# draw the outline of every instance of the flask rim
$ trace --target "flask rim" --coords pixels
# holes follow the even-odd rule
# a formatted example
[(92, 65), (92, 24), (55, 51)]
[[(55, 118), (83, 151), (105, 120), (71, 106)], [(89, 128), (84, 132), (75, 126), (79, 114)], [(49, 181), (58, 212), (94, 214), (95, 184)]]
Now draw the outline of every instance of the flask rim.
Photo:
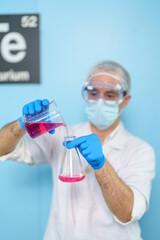
[(64, 139), (65, 142), (71, 141), (76, 139), (76, 136), (65, 136)]

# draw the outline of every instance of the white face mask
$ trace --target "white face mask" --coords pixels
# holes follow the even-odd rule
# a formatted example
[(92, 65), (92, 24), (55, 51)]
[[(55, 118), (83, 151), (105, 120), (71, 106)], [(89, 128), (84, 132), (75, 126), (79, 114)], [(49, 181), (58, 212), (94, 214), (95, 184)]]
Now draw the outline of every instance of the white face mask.
[(99, 99), (95, 104), (90, 104), (89, 102), (86, 106), (86, 107), (85, 111), (88, 117), (89, 121), (91, 121), (97, 128), (101, 130), (104, 129), (108, 128), (110, 126), (116, 121), (120, 114), (119, 113), (119, 106), (118, 104), (113, 106), (108, 106), (104, 103), (103, 99)]

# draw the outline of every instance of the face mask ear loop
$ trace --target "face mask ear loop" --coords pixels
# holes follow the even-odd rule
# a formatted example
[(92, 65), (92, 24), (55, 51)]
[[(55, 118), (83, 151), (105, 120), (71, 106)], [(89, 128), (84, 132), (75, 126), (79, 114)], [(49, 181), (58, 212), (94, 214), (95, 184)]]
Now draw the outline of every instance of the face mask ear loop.
[[(121, 116), (123, 108), (122, 108), (120, 112), (119, 113), (119, 118)], [(120, 104), (119, 102), (118, 106), (118, 108)], [(123, 101), (122, 99), (122, 101), (121, 104)]]

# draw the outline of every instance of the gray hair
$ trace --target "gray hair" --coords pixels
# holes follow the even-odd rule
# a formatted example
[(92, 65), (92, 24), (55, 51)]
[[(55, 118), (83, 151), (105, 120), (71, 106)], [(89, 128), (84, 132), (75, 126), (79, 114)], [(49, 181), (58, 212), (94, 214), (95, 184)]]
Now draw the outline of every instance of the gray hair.
[(131, 85), (131, 81), (129, 73), (123, 68), (120, 64), (113, 61), (105, 60), (107, 61), (103, 61), (99, 62), (90, 69), (87, 76), (86, 81), (86, 83), (90, 81), (93, 75), (97, 72), (102, 71), (107, 73), (111, 73), (116, 79), (118, 78), (121, 84), (124, 88), (125, 89), (127, 94), (130, 92)]

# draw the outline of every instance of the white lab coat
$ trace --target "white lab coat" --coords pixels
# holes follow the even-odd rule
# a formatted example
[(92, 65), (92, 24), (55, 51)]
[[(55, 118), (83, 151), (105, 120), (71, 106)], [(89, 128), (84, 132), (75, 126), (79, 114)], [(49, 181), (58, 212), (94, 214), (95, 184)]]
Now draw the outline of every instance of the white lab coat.
[[(0, 158), (1, 161), (11, 159), (17, 162), (25, 162), (32, 165), (47, 163), (51, 166), (53, 175), (53, 186), (54, 184), (51, 207), (51, 210), (45, 235), (43, 240), (141, 240), (141, 233), (139, 225), (137, 221), (148, 207), (151, 187), (151, 182), (155, 175), (155, 157), (152, 147), (143, 141), (127, 132), (121, 122), (116, 131), (110, 137), (106, 139), (103, 145), (103, 152), (106, 158), (111, 164), (118, 175), (134, 192), (134, 205), (132, 214), (133, 216), (132, 220), (126, 224), (121, 224), (112, 213), (105, 202), (101, 189), (98, 183), (93, 169), (81, 155), (81, 158), (86, 176), (83, 181), (74, 183), (65, 183), (59, 180), (58, 177), (63, 156), (64, 156), (64, 148), (62, 144), (64, 136), (66, 135), (64, 127), (57, 128), (54, 135), (46, 134), (33, 140), (26, 134), (19, 143), (13, 152)], [(86, 122), (70, 127), (70, 135), (78, 137), (91, 134), (90, 123)], [(135, 193), (140, 193), (141, 199), (137, 197)], [(143, 198), (145, 202), (144, 205)]]

